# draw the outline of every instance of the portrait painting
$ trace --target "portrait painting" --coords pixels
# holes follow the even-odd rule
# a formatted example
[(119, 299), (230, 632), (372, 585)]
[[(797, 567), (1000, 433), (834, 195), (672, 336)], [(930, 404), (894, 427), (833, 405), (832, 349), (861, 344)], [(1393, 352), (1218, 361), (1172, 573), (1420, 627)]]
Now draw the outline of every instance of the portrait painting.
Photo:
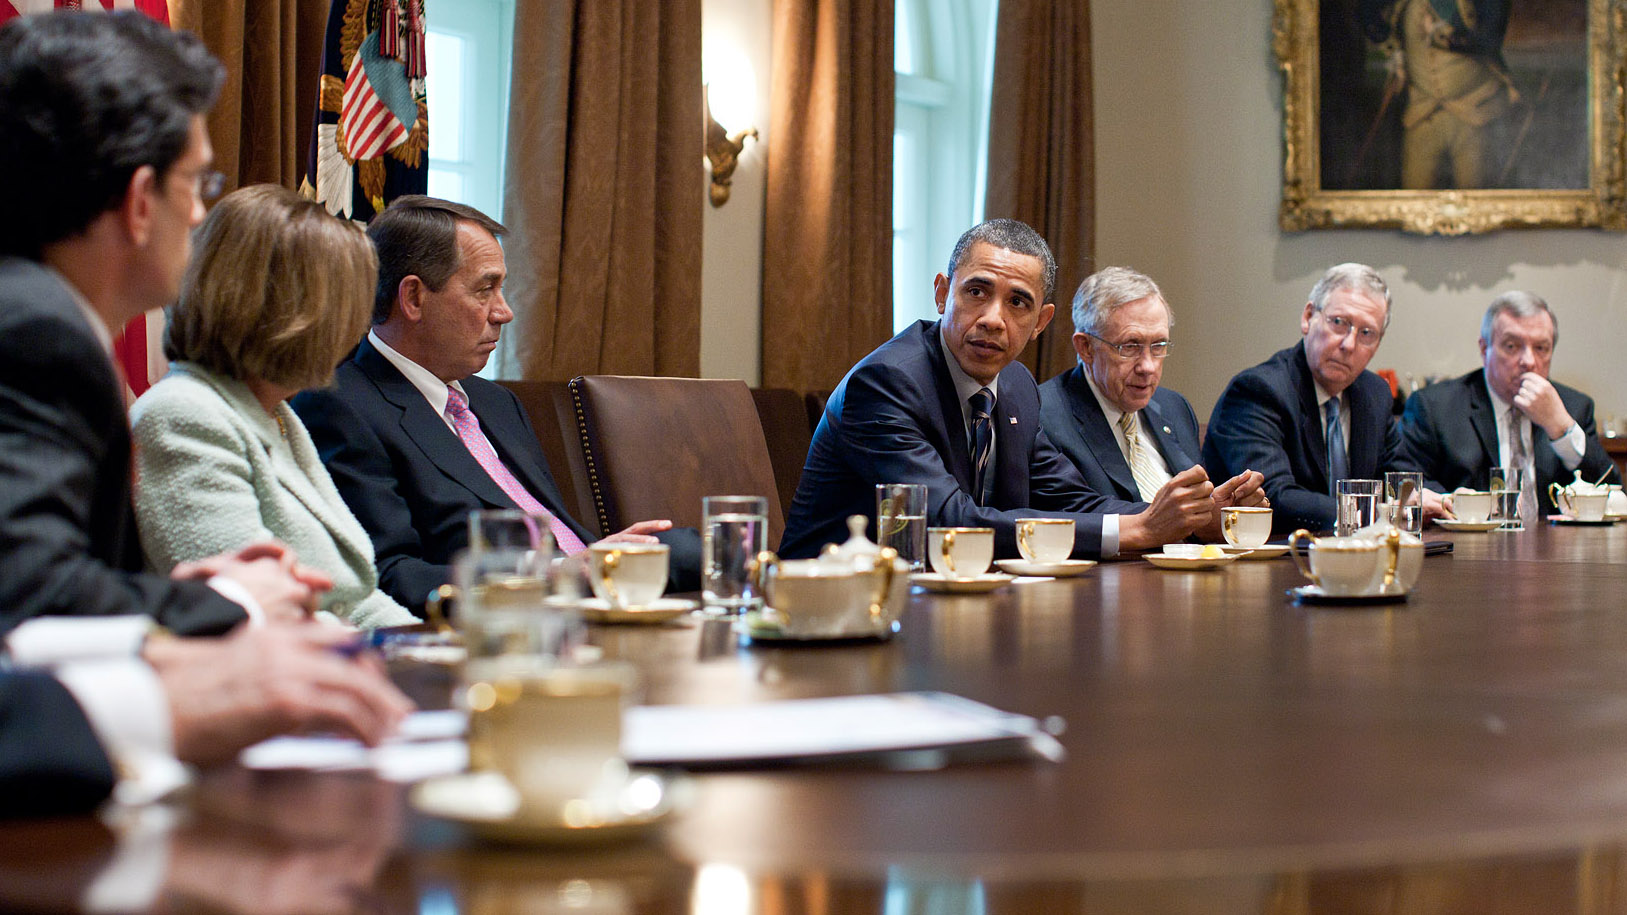
[(1372, 226), (1439, 234), (1460, 234), (1519, 226), (1591, 226), (1627, 229), (1623, 200), (1622, 5), (1618, 0), (1276, 0), (1275, 46), (1284, 75), (1285, 168), (1282, 225), (1288, 229)]

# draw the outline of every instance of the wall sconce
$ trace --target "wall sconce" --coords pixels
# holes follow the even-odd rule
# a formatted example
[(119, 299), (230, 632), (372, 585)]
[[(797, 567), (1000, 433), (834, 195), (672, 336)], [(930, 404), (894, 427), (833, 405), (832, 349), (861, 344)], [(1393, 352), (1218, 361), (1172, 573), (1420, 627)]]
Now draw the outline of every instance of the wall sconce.
[(708, 88), (703, 86), (705, 110), (705, 155), (710, 165), (711, 177), (709, 196), (712, 207), (720, 207), (729, 199), (733, 174), (738, 164), (738, 159), (744, 148), (746, 138), (758, 139), (758, 129), (749, 126), (732, 134), (713, 116)]

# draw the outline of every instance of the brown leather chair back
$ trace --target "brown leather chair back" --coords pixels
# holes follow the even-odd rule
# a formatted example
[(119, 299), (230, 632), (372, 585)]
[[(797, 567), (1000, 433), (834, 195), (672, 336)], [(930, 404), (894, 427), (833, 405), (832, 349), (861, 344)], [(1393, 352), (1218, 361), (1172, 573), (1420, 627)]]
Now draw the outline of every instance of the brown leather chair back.
[(765, 496), (768, 504), (768, 546), (776, 549), (785, 523), (773, 468), (763, 430), (749, 389), (743, 381), (655, 377), (583, 376), (570, 382), (589, 484), (602, 530), (613, 533), (640, 519), (670, 518), (676, 526), (701, 527), (703, 496), (737, 494)]
[(510, 380), (498, 382), (516, 395), (532, 424), (551, 473), (571, 516), (590, 530), (603, 534), (593, 503), (570, 390), (565, 382)]
[(804, 398), (794, 391), (780, 387), (751, 390), (763, 430), (777, 485), (782, 508), (791, 504), (798, 486), (811, 441), (811, 431), (807, 425)]
[(810, 438), (822, 418), (825, 407), (832, 391), (826, 390), (808, 391), (804, 396), (805, 407)]

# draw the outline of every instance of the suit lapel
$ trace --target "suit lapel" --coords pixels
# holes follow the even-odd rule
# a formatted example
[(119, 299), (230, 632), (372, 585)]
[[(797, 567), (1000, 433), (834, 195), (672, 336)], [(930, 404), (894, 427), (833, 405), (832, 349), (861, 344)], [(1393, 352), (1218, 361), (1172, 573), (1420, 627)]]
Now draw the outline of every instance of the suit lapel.
[(470, 399), (470, 406), (480, 423), (482, 429), (506, 466), (529, 492), (533, 494), (554, 516), (563, 519), (585, 542), (592, 538), (563, 510), (563, 498), (543, 464), (540, 446), (535, 443), (535, 435), (519, 419), (519, 415), (498, 398), (498, 391), (490, 385), (472, 381), (463, 385)]
[(1312, 470), (1319, 485), (1318, 490), (1325, 493), (1331, 491), (1327, 475), (1327, 450), (1314, 381), (1310, 373), (1304, 350), (1304, 345), (1302, 340), (1295, 348), (1290, 357), (1290, 374), (1293, 379), (1300, 406), (1299, 432), (1302, 447), (1312, 463)]
[(1196, 464), (1196, 458), (1188, 454), (1178, 440), (1155, 394), (1143, 412), (1144, 418), (1156, 446), (1172, 476)]
[[(1498, 466), (1501, 462), (1495, 410), (1485, 385), (1484, 374), (1483, 370), (1473, 373), (1468, 383), (1469, 420), (1483, 448), (1485, 467)], [(1533, 439), (1538, 430), (1533, 428)]]
[(1094, 457), (1119, 491), (1116, 495), (1130, 501), (1140, 501), (1140, 495), (1131, 469), (1124, 459), (1117, 440), (1080, 366), (1076, 365), (1066, 376), (1064, 385), (1071, 390), (1072, 396), (1068, 399), (1074, 419), (1090, 454)]
[[(932, 368), (939, 401), (939, 408), (933, 420), (944, 440), (948, 467), (965, 493), (972, 493), (974, 486), (973, 470), (959, 398), (947, 366), (939, 337), (939, 323), (933, 322), (922, 327), (923, 340)], [(1003, 460), (1003, 453), (997, 445), (996, 460)]]
[(364, 338), (355, 357), (359, 368), (372, 380), (385, 400), (401, 410), (399, 422), (402, 430), (427, 459), (451, 479), (464, 487), (490, 507), (515, 508), (515, 504), (497, 485), (440, 416), (436, 414), (422, 393)]

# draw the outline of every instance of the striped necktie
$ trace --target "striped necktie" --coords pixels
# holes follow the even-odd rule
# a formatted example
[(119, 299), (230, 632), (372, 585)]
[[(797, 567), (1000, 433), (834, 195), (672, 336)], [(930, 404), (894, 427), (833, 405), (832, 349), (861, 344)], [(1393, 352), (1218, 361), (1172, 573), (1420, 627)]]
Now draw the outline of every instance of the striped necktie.
[(1520, 491), (1517, 502), (1517, 512), (1523, 526), (1535, 525), (1537, 518), (1537, 502), (1535, 490), (1534, 467), (1524, 442), (1522, 431), (1522, 416), (1518, 409), (1511, 405), (1506, 414), (1506, 424), (1508, 429), (1510, 465), (1522, 469)]
[(1129, 464), (1142, 501), (1151, 502), (1161, 487), (1158, 472), (1152, 457), (1139, 437), (1139, 425), (1137, 421), (1138, 413), (1122, 413), (1118, 424), (1124, 435), (1129, 452)]
[(1328, 400), (1325, 407), (1328, 485), (1330, 496), (1337, 496), (1337, 482), (1348, 477), (1348, 458), (1340, 418), (1339, 398), (1335, 397)]
[(564, 523), (531, 495), (503, 463), (481, 430), (478, 419), (469, 408), (466, 395), (457, 389), (449, 387), (446, 413), (459, 437), (474, 458), (503, 492), (510, 497), (518, 508), (528, 513), (546, 517), (557, 547), (562, 554), (569, 555), (581, 552), (585, 547), (580, 538)]
[(994, 397), (987, 387), (980, 389), (968, 399), (972, 416), (972, 460), (974, 475), (975, 501), (980, 505), (986, 504), (989, 482), (986, 471), (992, 450), (992, 412)]

